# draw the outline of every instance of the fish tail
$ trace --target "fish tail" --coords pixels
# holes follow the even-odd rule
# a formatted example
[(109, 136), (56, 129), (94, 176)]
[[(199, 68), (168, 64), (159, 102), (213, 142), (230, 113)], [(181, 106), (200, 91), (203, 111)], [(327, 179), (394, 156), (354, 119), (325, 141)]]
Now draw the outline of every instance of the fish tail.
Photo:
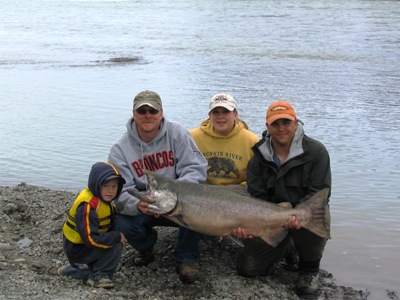
[(325, 188), (317, 193), (305, 202), (297, 206), (296, 209), (304, 209), (310, 211), (310, 215), (308, 219), (305, 224), (301, 224), (302, 227), (325, 239), (331, 239), (330, 232), (330, 227), (327, 221), (327, 214), (326, 212), (327, 200), (329, 192), (329, 188)]

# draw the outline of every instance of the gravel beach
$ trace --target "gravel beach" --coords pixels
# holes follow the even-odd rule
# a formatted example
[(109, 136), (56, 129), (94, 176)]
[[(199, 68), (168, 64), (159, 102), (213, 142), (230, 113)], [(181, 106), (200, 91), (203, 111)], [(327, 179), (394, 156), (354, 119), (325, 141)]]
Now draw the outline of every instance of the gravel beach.
[[(137, 253), (132, 247), (126, 246), (122, 260), (122, 267), (114, 277), (115, 288), (110, 290), (89, 288), (80, 281), (56, 275), (57, 268), (67, 263), (62, 247), (62, 235), (61, 228), (68, 210), (77, 195), (71, 192), (51, 190), (23, 183), (12, 187), (0, 187), (0, 200), (1, 204), (0, 215), (0, 299), (172, 299), (280, 299), (300, 299), (294, 294), (296, 272), (288, 271), (278, 266), (271, 276), (252, 278), (245, 278), (237, 275), (234, 268), (235, 254), (239, 247), (226, 237), (221, 242), (211, 241), (201, 241), (200, 280), (190, 285), (181, 283), (175, 271), (175, 265), (172, 255), (177, 235), (177, 228), (157, 228), (159, 236), (155, 249), (157, 259), (147, 267), (137, 267), (133, 265), (133, 259)], [(327, 270), (321, 270), (320, 294), (318, 299), (368, 299), (369, 290), (356, 290), (350, 287), (336, 285), (334, 276)], [(398, 299), (397, 295), (392, 295), (391, 299)]]

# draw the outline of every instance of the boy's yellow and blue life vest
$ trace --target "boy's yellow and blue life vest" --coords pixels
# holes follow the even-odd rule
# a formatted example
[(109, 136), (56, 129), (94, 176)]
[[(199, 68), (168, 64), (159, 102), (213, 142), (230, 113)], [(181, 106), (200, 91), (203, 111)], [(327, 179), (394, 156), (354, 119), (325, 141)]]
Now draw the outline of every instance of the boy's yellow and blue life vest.
[(78, 206), (84, 202), (88, 203), (92, 208), (96, 211), (99, 223), (99, 232), (103, 233), (109, 231), (111, 227), (111, 218), (114, 213), (114, 209), (112, 203), (107, 203), (94, 196), (92, 192), (88, 189), (84, 189), (79, 195), (72, 206), (67, 217), (67, 219), (63, 226), (63, 232), (66, 238), (73, 243), (78, 244), (83, 244), (83, 241), (81, 237), (76, 228), (75, 216)]

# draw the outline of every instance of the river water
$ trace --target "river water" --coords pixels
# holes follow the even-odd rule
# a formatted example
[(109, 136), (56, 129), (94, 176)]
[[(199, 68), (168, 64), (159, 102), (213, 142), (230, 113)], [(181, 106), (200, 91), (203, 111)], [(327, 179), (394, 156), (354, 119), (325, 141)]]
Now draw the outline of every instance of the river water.
[(399, 295), (400, 200), (399, 184), (400, 174), (400, 2), (359, 0), (341, 1), (266, 1), (262, 0), (178, 1), (62, 1), (52, 0), (10, 1), (0, 0), (2, 15), (0, 19), (0, 185), (15, 185), (21, 182), (57, 189), (78, 191), (85, 186), (90, 167), (95, 161), (106, 160), (110, 146), (125, 131), (125, 124), (130, 115), (134, 95), (145, 89), (155, 90), (163, 97), (165, 116), (180, 122), (188, 129), (195, 127), (206, 117), (209, 97), (218, 92), (230, 92), (239, 102), (239, 114), (259, 137), (264, 128), (266, 107), (274, 100), (283, 99), (291, 101), (305, 125), (306, 134), (318, 139), (326, 145), (331, 155), (333, 185), (331, 201), (332, 217), (332, 240), (328, 243), (321, 266), (332, 273), (337, 284), (370, 290), (372, 299), (386, 299), (391, 291)]

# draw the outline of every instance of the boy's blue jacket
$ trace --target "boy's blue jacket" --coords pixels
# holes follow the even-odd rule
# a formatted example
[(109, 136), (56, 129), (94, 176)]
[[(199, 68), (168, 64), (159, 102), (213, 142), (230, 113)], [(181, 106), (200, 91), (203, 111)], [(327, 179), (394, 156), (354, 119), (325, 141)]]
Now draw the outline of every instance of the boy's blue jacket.
[(84, 245), (90, 248), (110, 248), (120, 241), (121, 237), (119, 231), (112, 231), (112, 217), (114, 213), (114, 207), (112, 202), (103, 201), (100, 196), (100, 188), (107, 178), (114, 176), (120, 179), (117, 196), (121, 193), (122, 187), (125, 181), (113, 165), (105, 162), (100, 162), (93, 165), (88, 180), (88, 187), (81, 192), (76, 199), (70, 210), (66, 221), (63, 227), (63, 232), (66, 239), (73, 244)]

